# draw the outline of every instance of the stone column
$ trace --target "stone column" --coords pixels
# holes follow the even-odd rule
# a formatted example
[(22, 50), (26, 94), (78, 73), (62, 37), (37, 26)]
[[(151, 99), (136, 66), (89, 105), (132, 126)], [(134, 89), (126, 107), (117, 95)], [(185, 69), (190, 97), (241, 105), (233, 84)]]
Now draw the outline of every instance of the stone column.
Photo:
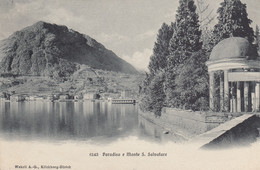
[(234, 88), (233, 82), (230, 82), (230, 112), (234, 112), (234, 103), (233, 105), (234, 100), (233, 95), (234, 97), (233, 91), (234, 91), (233, 87)]
[(244, 82), (244, 111), (247, 112), (249, 111), (249, 82)]
[(251, 90), (251, 107), (252, 111), (256, 111), (256, 95), (255, 91), (256, 87), (255, 89), (256, 85), (255, 82), (251, 82), (251, 88), (250, 86)]
[(260, 111), (260, 98), (259, 100), (260, 96), (260, 82), (256, 82), (255, 92), (256, 96), (256, 111)]
[(214, 72), (209, 72), (209, 87), (210, 85), (209, 90), (209, 94), (210, 92), (209, 96), (210, 100), (209, 98), (210, 102), (210, 109), (213, 111), (215, 111), (215, 83)]
[(241, 82), (237, 82), (237, 112), (241, 112)]
[(224, 74), (221, 74), (220, 77), (220, 111), (224, 111), (225, 110), (224, 105)]
[(236, 94), (235, 96), (237, 89), (237, 83), (236, 82), (232, 82), (232, 89), (233, 89), (232, 93), (233, 107), (233, 112), (237, 112), (237, 105)]
[(224, 109), (225, 111), (229, 111), (229, 102), (230, 104), (229, 97), (229, 91), (228, 76), (228, 70), (225, 70), (224, 73)]

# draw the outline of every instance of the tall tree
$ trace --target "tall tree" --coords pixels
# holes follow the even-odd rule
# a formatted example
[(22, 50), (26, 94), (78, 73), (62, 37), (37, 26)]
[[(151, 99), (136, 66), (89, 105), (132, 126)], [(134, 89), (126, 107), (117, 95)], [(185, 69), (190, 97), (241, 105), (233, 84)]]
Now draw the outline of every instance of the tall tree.
[(141, 96), (139, 106), (141, 110), (145, 111), (149, 111), (153, 112), (156, 116), (160, 116), (161, 114), (162, 107), (164, 106), (165, 97), (164, 88), (163, 89), (165, 78), (164, 79), (165, 76), (164, 71), (157, 71), (155, 75), (147, 74), (142, 86), (141, 91)]
[(179, 6), (177, 11), (173, 37), (171, 38), (169, 46), (170, 55), (168, 57), (168, 64), (166, 73), (165, 77), (165, 81), (166, 105), (175, 107), (177, 103), (172, 103), (178, 100), (174, 100), (180, 97), (180, 93), (176, 89), (177, 86), (176, 82), (176, 78), (178, 78), (179, 67), (178, 66), (183, 64), (191, 57), (193, 53), (198, 51), (202, 49), (201, 34), (199, 22), (199, 17), (196, 11), (196, 6), (193, 0), (179, 0)]
[(170, 26), (165, 23), (163, 23), (157, 34), (157, 39), (154, 45), (153, 51), (153, 55), (150, 57), (149, 68), (150, 73), (146, 75), (146, 78), (142, 86), (140, 108), (143, 110), (150, 111), (154, 112), (157, 116), (159, 116), (162, 108), (164, 105), (165, 96), (163, 84), (164, 82), (164, 69), (166, 68), (167, 64), (167, 57), (169, 54), (168, 46), (169, 48), (169, 42), (173, 34), (173, 30), (172, 26), (173, 24)]
[(255, 34), (257, 44), (260, 40), (260, 36), (259, 27), (260, 26), (256, 25)]
[(191, 54), (193, 52), (200, 50), (202, 46), (202, 44), (200, 41), (201, 32), (199, 28), (200, 27), (199, 22), (199, 17), (197, 13), (196, 12), (196, 5), (195, 5), (193, 0), (179, 0), (179, 5), (176, 16), (176, 23), (174, 28), (174, 32), (173, 36), (170, 41), (169, 48), (170, 55), (168, 59), (171, 67), (174, 67), (184, 62)]
[(256, 25), (255, 34), (255, 45), (256, 43), (258, 53), (260, 53), (260, 34), (258, 25)]
[[(167, 56), (167, 65), (166, 69), (158, 69), (161, 67), (154, 67), (161, 65), (156, 62), (158, 58), (154, 55), (151, 58), (150, 67), (151, 73), (156, 73), (153, 75), (149, 75), (150, 79), (147, 79), (149, 83), (145, 85), (145, 94), (141, 101), (140, 105), (146, 110), (153, 111), (156, 115), (160, 115), (163, 106), (184, 108), (185, 109), (189, 109), (198, 110), (207, 108), (208, 88), (207, 82), (208, 84), (207, 70), (204, 62), (207, 60), (206, 54), (204, 50), (202, 50), (201, 34), (198, 16), (196, 12), (196, 6), (193, 0), (179, 0), (180, 4), (177, 11), (176, 22), (172, 24), (173, 32), (172, 38), (169, 40), (168, 49), (165, 49), (166, 45), (160, 48), (158, 39), (155, 45), (154, 54), (160, 53), (158, 56)], [(162, 42), (166, 42), (164, 38)], [(158, 38), (160, 34), (161, 35), (159, 30)], [(166, 27), (164, 24), (162, 28)]]
[(253, 30), (250, 26), (251, 22), (252, 22), (248, 17), (248, 15), (246, 9), (246, 4), (244, 4), (239, 0), (223, 0), (225, 1), (220, 4), (221, 5), (217, 11), (218, 15), (218, 23), (215, 25), (214, 30), (214, 35), (212, 44), (213, 46), (223, 39), (230, 37), (242, 37), (247, 38), (251, 44), (254, 40), (254, 34)]
[(159, 70), (166, 68), (167, 64), (167, 58), (166, 58), (169, 54), (169, 49), (168, 51), (169, 46), (169, 42), (173, 34), (173, 28), (165, 23), (163, 23), (157, 34), (157, 39), (154, 45), (153, 52), (153, 54), (150, 59), (149, 68), (151, 74), (153, 74)]
[(146, 76), (144, 80), (139, 88), (140, 97), (140, 101), (139, 106), (142, 111), (151, 111), (152, 109), (152, 104), (150, 92), (150, 86), (153, 76), (152, 78), (151, 74), (146, 73)]
[(157, 116), (161, 116), (161, 111), (164, 105), (165, 101), (165, 97), (164, 88), (163, 89), (165, 79), (165, 75), (163, 71), (159, 71), (151, 82), (150, 87), (150, 94), (151, 98), (150, 102), (153, 113)]

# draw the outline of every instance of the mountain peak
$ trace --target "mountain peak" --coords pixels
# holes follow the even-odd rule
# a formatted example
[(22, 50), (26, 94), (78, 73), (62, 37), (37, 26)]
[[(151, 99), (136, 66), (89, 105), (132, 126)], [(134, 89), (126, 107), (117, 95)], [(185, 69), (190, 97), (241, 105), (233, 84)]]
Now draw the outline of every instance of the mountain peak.
[(47, 24), (51, 24), (43, 21), (39, 21), (35, 23), (31, 26), (35, 26), (35, 27), (39, 26), (43, 27)]
[[(39, 21), (30, 26), (26, 28), (29, 29), (31, 28), (40, 30), (44, 29), (48, 29), (48, 28), (56, 26), (56, 27), (59, 26), (55, 24), (51, 24), (43, 21)], [(60, 25), (59, 27), (61, 27)]]
[[(107, 49), (101, 44), (89, 36), (81, 34), (76, 31), (69, 29), (65, 26), (62, 26), (41, 21), (16, 32), (7, 39), (3, 40), (5, 42), (0, 44), (0, 73), (12, 73), (20, 75), (50, 75), (57, 74), (64, 75), (60, 72), (72, 73), (75, 71), (77, 63), (87, 65), (93, 68), (98, 69), (127, 73), (137, 73), (134, 67), (120, 58), (113, 52)], [(69, 67), (73, 65), (73, 68)]]

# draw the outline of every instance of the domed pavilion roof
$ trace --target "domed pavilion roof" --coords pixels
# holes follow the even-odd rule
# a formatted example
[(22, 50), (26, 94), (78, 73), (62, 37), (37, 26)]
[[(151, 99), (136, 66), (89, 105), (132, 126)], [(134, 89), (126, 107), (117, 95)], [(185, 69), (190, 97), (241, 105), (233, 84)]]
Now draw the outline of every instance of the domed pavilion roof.
[(257, 54), (255, 54), (254, 50), (250, 45), (250, 44), (247, 39), (239, 37), (230, 37), (219, 42), (213, 49), (210, 56), (209, 60), (212, 61), (222, 60), (227, 59), (240, 58), (253, 59), (257, 57)]

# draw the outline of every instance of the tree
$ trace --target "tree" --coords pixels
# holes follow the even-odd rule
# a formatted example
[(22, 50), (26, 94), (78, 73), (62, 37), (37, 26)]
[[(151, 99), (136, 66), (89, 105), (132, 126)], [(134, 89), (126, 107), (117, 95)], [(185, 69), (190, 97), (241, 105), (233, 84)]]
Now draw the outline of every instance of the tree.
[(202, 48), (202, 43), (200, 41), (201, 32), (199, 28), (200, 27), (199, 22), (199, 17), (197, 13), (196, 12), (196, 5), (195, 5), (193, 0), (180, 0), (179, 3), (180, 4), (177, 11), (176, 18), (176, 22), (174, 28), (174, 32), (173, 36), (170, 41), (169, 48), (170, 55), (168, 59), (169, 62), (171, 67), (174, 67), (184, 62), (190, 56), (192, 52), (198, 51)]
[(158, 72), (152, 81), (150, 85), (150, 90), (151, 102), (151, 106), (152, 110), (156, 116), (161, 116), (161, 111), (164, 105), (165, 99), (165, 95), (163, 86), (164, 86), (165, 77), (164, 72)]
[(153, 54), (150, 59), (149, 68), (151, 74), (153, 74), (159, 70), (160, 70), (164, 69), (167, 65), (167, 58), (166, 58), (169, 54), (169, 49), (168, 51), (169, 43), (169, 42), (173, 34), (173, 28), (165, 23), (164, 22), (158, 32), (157, 36), (157, 40), (154, 45), (153, 52)]
[(196, 0), (196, 3), (198, 8), (197, 9), (199, 10), (197, 10), (199, 17), (200, 24), (201, 30), (207, 29), (209, 24), (215, 19), (215, 14), (213, 17), (212, 15), (214, 11), (212, 8), (210, 11), (209, 6), (209, 4), (205, 4), (204, 0)]
[(139, 89), (140, 97), (140, 101), (139, 106), (142, 111), (150, 111), (152, 110), (151, 103), (150, 89), (150, 85), (152, 80), (152, 78), (151, 74), (146, 73), (146, 76)]
[[(150, 67), (149, 67), (151, 74), (148, 75), (143, 84), (143, 96), (141, 100), (140, 106), (145, 109), (153, 112), (160, 117), (161, 111), (164, 106), (196, 110), (205, 110), (208, 105), (208, 80), (207, 71), (205, 63), (207, 59), (205, 51), (202, 49), (201, 34), (198, 16), (196, 13), (196, 7), (193, 0), (179, 0), (180, 4), (177, 11), (176, 22), (172, 26), (172, 38), (169, 40), (168, 49), (164, 48), (168, 45), (161, 45), (164, 43), (157, 43), (160, 42), (167, 42), (166, 38), (162, 38), (162, 41), (160, 37), (166, 37), (161, 35), (170, 35), (168, 34), (158, 34), (157, 42), (155, 42), (154, 54), (151, 58)], [(162, 61), (159, 56), (167, 56), (167, 68), (159, 67), (165, 65), (165, 60), (163, 60), (164, 64), (158, 64)], [(167, 27), (163, 24), (162, 29)], [(160, 30), (166, 30), (165, 28)]]
[(209, 44), (211, 40), (212, 33), (213, 31), (210, 25), (215, 18), (216, 16), (216, 14), (213, 15), (214, 10), (213, 9), (209, 9), (209, 4), (204, 2), (204, 0), (196, 0), (198, 14), (199, 16), (200, 28), (202, 32), (201, 36), (201, 40), (203, 43), (203, 49), (206, 49), (206, 51), (210, 51), (211, 49), (209, 45)]
[(260, 36), (259, 27), (260, 26), (256, 25), (255, 33), (255, 37), (256, 43), (259, 43), (260, 41)]
[(144, 81), (143, 84), (140, 89), (141, 97), (140, 108), (145, 111), (151, 111), (155, 113), (155, 115), (160, 116), (162, 107), (163, 107), (165, 98), (164, 90), (163, 86), (164, 80), (164, 73), (162, 73), (165, 68), (166, 68), (167, 64), (167, 57), (169, 54), (168, 46), (169, 48), (169, 42), (173, 34), (173, 30), (172, 26), (173, 24), (170, 26), (165, 23), (163, 23), (157, 34), (157, 39), (154, 45), (153, 52), (153, 54), (150, 59), (149, 65), (149, 69), (150, 73), (149, 74), (147, 73)]
[(208, 79), (207, 68), (205, 64), (206, 60), (207, 62), (207, 57), (205, 51), (201, 50), (193, 53), (191, 57), (182, 64), (178, 66), (175, 81), (175, 87), (173, 91), (175, 95), (175, 96), (171, 101), (172, 106), (184, 109), (201, 110), (207, 110), (208, 108)]
[(212, 47), (222, 40), (229, 37), (242, 37), (247, 38), (251, 44), (254, 40), (254, 34), (253, 30), (250, 26), (250, 25), (252, 21), (248, 19), (248, 15), (246, 9), (246, 4), (244, 4), (239, 0), (224, 0), (224, 2), (222, 2), (220, 7), (217, 11), (218, 15), (218, 22), (215, 26), (214, 29), (214, 35), (212, 41)]
[(260, 53), (260, 34), (258, 25), (256, 25), (255, 34), (255, 45), (256, 43), (258, 53)]
[(168, 57), (168, 64), (166, 73), (165, 78), (166, 76), (165, 88), (166, 98), (166, 102), (167, 106), (176, 107), (182, 104), (177, 103), (182, 99), (176, 99), (180, 97), (180, 93), (174, 89), (177, 89), (176, 79), (179, 75), (179, 66), (184, 64), (193, 54), (193, 53), (198, 51), (202, 49), (202, 42), (200, 41), (201, 35), (200, 27), (199, 22), (199, 18), (196, 12), (196, 6), (193, 0), (180, 0), (179, 3), (180, 4), (177, 11), (173, 37), (171, 38), (169, 46), (170, 55)]
[(164, 71), (158, 71), (152, 78), (151, 75), (147, 74), (146, 73), (146, 78), (142, 86), (142, 92), (141, 101), (139, 105), (141, 110), (146, 111), (152, 111), (156, 116), (160, 116), (161, 114), (162, 107), (164, 106), (165, 97), (164, 88), (163, 89), (164, 83)]

